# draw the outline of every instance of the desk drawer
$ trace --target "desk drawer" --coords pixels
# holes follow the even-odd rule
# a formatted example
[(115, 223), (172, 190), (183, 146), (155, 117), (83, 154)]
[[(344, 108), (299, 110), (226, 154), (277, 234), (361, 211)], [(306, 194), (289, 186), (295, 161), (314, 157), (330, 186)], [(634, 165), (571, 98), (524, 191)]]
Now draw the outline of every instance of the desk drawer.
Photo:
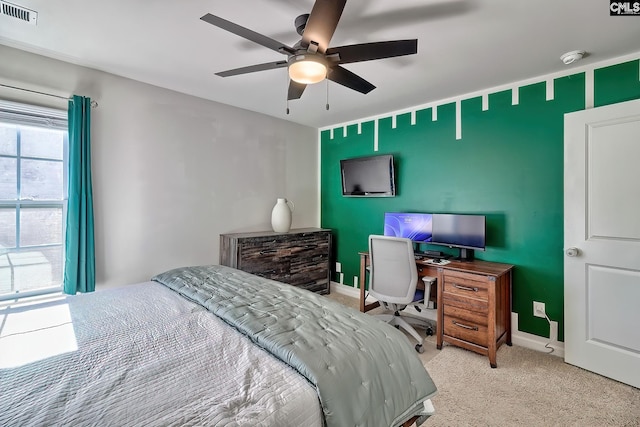
[(421, 278), (425, 276), (436, 277), (438, 276), (438, 272), (437, 268), (429, 266), (422, 265), (418, 265), (417, 268), (418, 273), (418, 277)]
[(450, 336), (456, 338), (469, 342), (471, 342), (484, 347), (488, 347), (488, 330), (486, 322), (486, 318), (480, 322), (476, 322), (446, 314), (447, 307), (445, 305), (444, 326), (444, 335)]
[(455, 271), (443, 271), (443, 288), (444, 292), (456, 297), (469, 298), (480, 301), (488, 302), (489, 298), (489, 291), (490, 283), (488, 277), (486, 276), (475, 274), (463, 273)]
[(442, 297), (442, 301), (445, 306), (449, 306), (458, 308), (479, 313), (486, 317), (489, 312), (489, 302), (484, 300), (463, 296), (453, 293), (444, 292)]
[(488, 316), (484, 313), (469, 311), (465, 309), (449, 305), (444, 305), (444, 316), (447, 316), (456, 318), (467, 323), (471, 323), (475, 325), (481, 325), (486, 326), (488, 323)]

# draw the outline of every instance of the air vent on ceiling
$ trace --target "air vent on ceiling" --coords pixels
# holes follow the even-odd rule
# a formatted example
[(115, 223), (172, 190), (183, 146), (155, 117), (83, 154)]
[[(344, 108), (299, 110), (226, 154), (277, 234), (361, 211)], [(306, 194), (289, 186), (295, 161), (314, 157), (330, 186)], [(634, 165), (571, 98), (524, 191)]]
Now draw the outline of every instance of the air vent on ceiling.
[(37, 24), (37, 12), (5, 1), (0, 1), (0, 15), (15, 18), (28, 23), (35, 25)]

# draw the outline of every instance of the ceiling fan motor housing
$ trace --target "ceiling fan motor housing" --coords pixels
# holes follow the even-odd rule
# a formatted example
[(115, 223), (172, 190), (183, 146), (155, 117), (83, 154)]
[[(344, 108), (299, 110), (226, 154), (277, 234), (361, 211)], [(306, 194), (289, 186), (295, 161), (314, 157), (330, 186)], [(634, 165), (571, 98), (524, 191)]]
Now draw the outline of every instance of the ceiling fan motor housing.
[(302, 14), (295, 18), (294, 24), (295, 24), (296, 31), (298, 34), (302, 36), (308, 20), (310, 14)]

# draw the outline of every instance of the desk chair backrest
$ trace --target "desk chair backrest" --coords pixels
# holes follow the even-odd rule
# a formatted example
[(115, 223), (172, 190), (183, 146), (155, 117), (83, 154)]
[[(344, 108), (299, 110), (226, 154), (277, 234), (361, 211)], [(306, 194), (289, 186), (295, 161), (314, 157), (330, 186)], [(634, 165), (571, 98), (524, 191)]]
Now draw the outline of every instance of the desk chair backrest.
[(369, 240), (370, 272), (369, 289), (370, 295), (380, 301), (395, 304), (410, 304), (414, 299), (418, 277), (417, 268), (415, 260), (412, 241), (407, 238), (392, 237), (388, 236), (370, 235)]

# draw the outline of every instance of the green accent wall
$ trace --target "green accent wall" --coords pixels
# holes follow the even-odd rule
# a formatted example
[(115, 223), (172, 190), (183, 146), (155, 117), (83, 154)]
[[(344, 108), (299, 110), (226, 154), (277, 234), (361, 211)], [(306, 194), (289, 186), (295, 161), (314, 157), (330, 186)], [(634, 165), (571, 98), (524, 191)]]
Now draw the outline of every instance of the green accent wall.
[[(513, 287), (513, 311), (519, 314), (519, 330), (548, 338), (549, 328), (547, 320), (533, 317), (532, 301), (545, 302), (548, 316), (559, 323), (559, 339), (563, 340), (563, 130), (564, 113), (585, 109), (585, 73), (580, 73), (553, 80), (554, 98), (546, 101), (546, 81), (518, 88), (518, 105), (512, 105), (512, 90), (488, 94), (488, 109), (483, 112), (481, 96), (461, 100), (461, 139), (456, 139), (456, 103), (437, 105), (437, 121), (432, 121), (432, 108), (416, 111), (413, 126), (410, 113), (397, 115), (395, 129), (391, 116), (378, 119), (378, 152), (374, 151), (375, 125), (374, 120), (362, 122), (359, 135), (357, 124), (347, 126), (346, 137), (342, 126), (333, 129), (320, 131), (321, 157), (321, 226), (334, 230), (335, 261), (341, 262), (345, 285), (353, 286), (353, 278), (359, 274), (359, 251), (367, 251), (368, 234), (382, 234), (384, 212), (472, 213), (487, 215), (487, 248), (485, 252), (476, 251), (476, 259), (514, 264)], [(395, 156), (397, 196), (390, 198), (354, 198), (341, 196), (340, 159), (388, 153)], [(594, 105), (599, 106), (640, 98), (639, 60), (594, 70)], [(424, 245), (423, 249), (449, 250), (442, 247)], [(332, 279), (339, 282), (339, 275), (335, 272)]]

